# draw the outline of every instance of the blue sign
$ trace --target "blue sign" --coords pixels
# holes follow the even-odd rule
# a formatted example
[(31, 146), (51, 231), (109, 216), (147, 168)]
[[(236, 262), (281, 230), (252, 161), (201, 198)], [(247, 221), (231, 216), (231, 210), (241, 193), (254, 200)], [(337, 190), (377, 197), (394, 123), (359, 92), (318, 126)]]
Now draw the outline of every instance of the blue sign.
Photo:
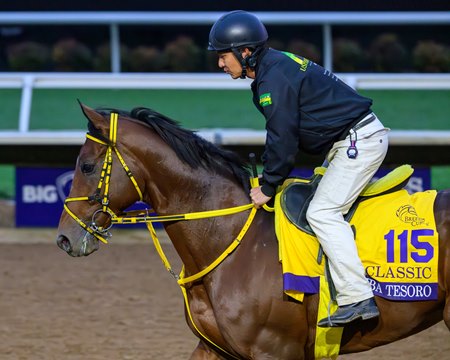
[[(16, 167), (16, 227), (57, 227), (63, 208), (65, 198), (68, 196), (72, 183), (74, 172), (72, 168), (46, 168), (24, 167)], [(150, 208), (146, 204), (139, 202), (126, 210), (132, 210)], [(115, 226), (140, 227), (145, 227), (145, 223), (136, 225), (117, 225)], [(156, 228), (160, 224), (154, 224)], [(91, 194), (85, 194), (86, 196)]]
[(73, 177), (73, 170), (66, 168), (28, 168), (16, 167), (16, 227), (34, 227), (54, 227), (58, 225), (59, 220), (63, 207), (64, 200), (69, 192)]

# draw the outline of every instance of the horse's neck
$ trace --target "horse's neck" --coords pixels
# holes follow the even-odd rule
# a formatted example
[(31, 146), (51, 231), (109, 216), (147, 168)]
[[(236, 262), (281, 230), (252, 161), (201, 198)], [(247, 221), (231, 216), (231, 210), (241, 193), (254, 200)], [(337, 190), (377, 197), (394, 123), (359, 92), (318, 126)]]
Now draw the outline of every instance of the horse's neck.
[(165, 175), (162, 175), (158, 178), (153, 178), (146, 184), (147, 194), (147, 200), (160, 215), (168, 215), (201, 211), (221, 204), (220, 198), (222, 198), (221, 189), (226, 181), (221, 178), (217, 178), (209, 174), (203, 169), (192, 170), (185, 167), (180, 167), (176, 166), (171, 169), (167, 168), (160, 172)]
[[(186, 171), (175, 174), (168, 174), (160, 181), (147, 185), (147, 188), (151, 189), (151, 199), (147, 199), (159, 215), (183, 214), (202, 211), (221, 209), (247, 204), (249, 200), (248, 196), (240, 186), (231, 180), (209, 174), (206, 170), (198, 169), (190, 172)], [(198, 220), (180, 221), (163, 224), (188, 272), (193, 273), (208, 265), (219, 256), (224, 249), (230, 244), (244, 223), (248, 213), (244, 213), (223, 217), (216, 217)]]

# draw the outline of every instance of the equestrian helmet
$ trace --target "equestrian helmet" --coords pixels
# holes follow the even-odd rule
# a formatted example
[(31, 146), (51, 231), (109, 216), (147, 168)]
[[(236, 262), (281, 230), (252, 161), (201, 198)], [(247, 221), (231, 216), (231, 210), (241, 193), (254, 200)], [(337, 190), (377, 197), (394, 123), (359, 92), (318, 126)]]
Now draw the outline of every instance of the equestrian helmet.
[(265, 44), (268, 38), (268, 34), (266, 29), (262, 22), (254, 15), (248, 12), (240, 10), (236, 10), (223, 15), (215, 22), (210, 31), (209, 38), (209, 43), (208, 50), (222, 51), (244, 47), (255, 48)]

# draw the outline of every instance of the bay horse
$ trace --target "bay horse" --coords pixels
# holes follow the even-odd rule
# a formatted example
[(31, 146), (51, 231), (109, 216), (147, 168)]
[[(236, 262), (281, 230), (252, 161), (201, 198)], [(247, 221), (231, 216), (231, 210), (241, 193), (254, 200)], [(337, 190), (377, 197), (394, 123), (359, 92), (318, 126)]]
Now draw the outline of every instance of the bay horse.
[[(130, 112), (108, 109), (95, 110), (81, 104), (82, 109), (88, 120), (89, 133), (78, 157), (72, 188), (58, 227), (57, 245), (72, 256), (86, 256), (99, 248), (99, 241), (103, 241), (113, 217), (140, 199), (151, 205), (158, 215), (166, 218), (174, 214), (186, 214), (219, 209), (235, 208), (250, 203), (248, 166), (235, 154), (215, 146), (163, 115), (147, 108), (135, 108)], [(283, 295), (282, 272), (278, 257), (278, 246), (271, 212), (247, 208), (228, 216), (216, 216), (188, 221), (175, 217), (163, 225), (184, 265), (185, 276), (198, 273), (214, 262), (240, 233), (251, 212), (256, 214), (239, 246), (211, 271), (202, 277), (184, 286), (188, 302), (187, 323), (200, 340), (190, 359), (313, 359), (319, 295), (306, 295), (303, 302), (289, 300)], [(434, 301), (395, 302), (380, 298), (376, 299), (381, 314), (379, 318), (351, 324), (344, 328), (340, 350), (341, 354), (365, 351), (415, 334), (444, 319), (446, 325), (450, 330), (450, 191), (439, 191), (434, 206), (436, 223), (439, 234), (438, 299)], [(118, 114), (113, 128), (109, 119), (112, 112)]]

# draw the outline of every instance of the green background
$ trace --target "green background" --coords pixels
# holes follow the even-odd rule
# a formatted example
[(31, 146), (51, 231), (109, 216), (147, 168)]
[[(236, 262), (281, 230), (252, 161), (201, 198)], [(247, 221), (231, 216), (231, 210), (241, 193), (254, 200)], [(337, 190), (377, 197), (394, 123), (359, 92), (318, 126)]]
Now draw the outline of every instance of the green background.
[[(30, 129), (35, 130), (49, 129), (54, 130), (85, 129), (85, 120), (78, 106), (77, 99), (91, 107), (110, 107), (129, 111), (134, 107), (143, 106), (151, 108), (178, 121), (184, 126), (192, 129), (205, 128), (241, 128), (264, 129), (264, 120), (252, 103), (250, 90), (103, 90), (81, 89), (36, 89), (33, 95)], [(393, 129), (423, 129), (448, 130), (450, 126), (449, 116), (450, 110), (450, 90), (360, 90), (361, 94), (373, 99), (373, 109), (385, 125)], [(18, 117), (20, 105), (20, 90), (1, 89), (0, 94), (0, 130), (14, 130), (18, 128)]]
[[(151, 108), (176, 120), (183, 126), (191, 129), (214, 128), (233, 128), (264, 129), (264, 119), (253, 105), (250, 90), (130, 90), (58, 89), (35, 89), (33, 95), (30, 123), (30, 130), (85, 130), (86, 120), (80, 110), (77, 99), (91, 107), (106, 107), (125, 110), (130, 110), (134, 107), (143, 106)], [(373, 109), (386, 126), (396, 130), (450, 130), (450, 90), (360, 90), (359, 93), (373, 99)], [(0, 130), (17, 130), (21, 91), (17, 89), (0, 89)], [(14, 167), (2, 165), (0, 169), (0, 197), (12, 198), (14, 194)], [(450, 180), (450, 166), (432, 167), (432, 187), (438, 189), (448, 188)]]

